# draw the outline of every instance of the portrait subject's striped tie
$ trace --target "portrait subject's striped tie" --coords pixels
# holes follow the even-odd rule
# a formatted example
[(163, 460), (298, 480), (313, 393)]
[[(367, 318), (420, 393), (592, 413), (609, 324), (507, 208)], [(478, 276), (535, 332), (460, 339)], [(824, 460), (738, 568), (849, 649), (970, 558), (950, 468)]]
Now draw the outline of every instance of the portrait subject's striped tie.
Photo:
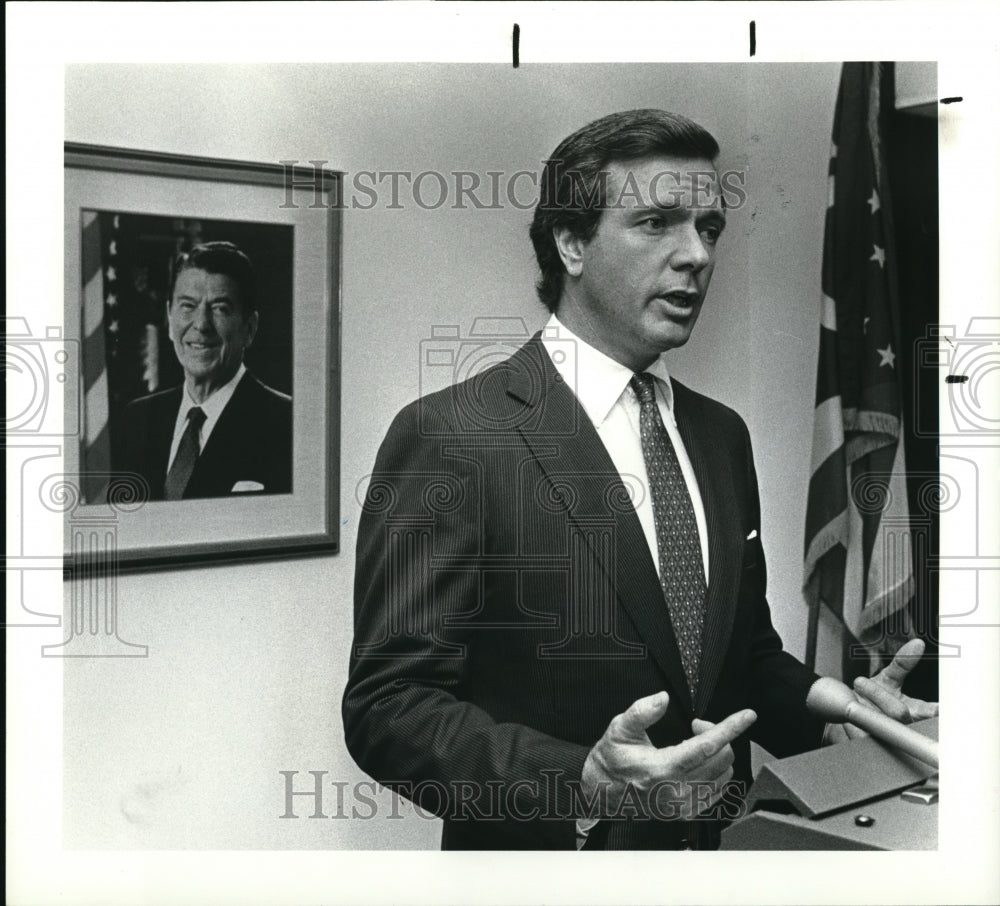
[(200, 453), (200, 430), (206, 419), (205, 413), (198, 407), (192, 407), (187, 414), (187, 424), (172, 465), (169, 470), (165, 485), (165, 500), (181, 500)]
[(699, 534), (693, 504), (674, 448), (661, 417), (655, 395), (655, 378), (647, 373), (634, 375), (630, 383), (640, 403), (640, 434), (654, 516), (657, 540), (660, 580), (692, 698), (696, 698), (706, 596), (707, 592)]

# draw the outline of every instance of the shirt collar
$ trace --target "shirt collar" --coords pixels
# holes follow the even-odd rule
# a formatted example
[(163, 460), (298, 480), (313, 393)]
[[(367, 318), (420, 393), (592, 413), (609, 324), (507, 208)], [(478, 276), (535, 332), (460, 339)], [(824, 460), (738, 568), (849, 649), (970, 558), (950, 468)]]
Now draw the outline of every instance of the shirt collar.
[(239, 382), (247, 370), (242, 361), (236, 373), (226, 384), (213, 392), (205, 401), (200, 403), (192, 399), (185, 380), (184, 389), (184, 404), (181, 409), (185, 414), (193, 407), (199, 407), (204, 413), (207, 421), (213, 421), (219, 417), (231, 398)]
[[(595, 426), (599, 427), (626, 390), (633, 375), (631, 370), (579, 338), (552, 314), (542, 333), (541, 340), (563, 380), (572, 390)], [(662, 353), (645, 371), (658, 378), (661, 394), (671, 415), (673, 411), (673, 396), (669, 373)], [(571, 342), (575, 355), (558, 354), (565, 350), (566, 340)]]

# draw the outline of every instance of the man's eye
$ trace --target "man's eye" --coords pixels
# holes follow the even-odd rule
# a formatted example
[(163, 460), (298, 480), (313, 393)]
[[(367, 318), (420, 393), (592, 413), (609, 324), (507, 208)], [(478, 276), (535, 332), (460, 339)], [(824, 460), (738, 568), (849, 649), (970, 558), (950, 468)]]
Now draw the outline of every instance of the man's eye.
[(227, 304), (217, 304), (213, 306), (213, 312), (219, 315), (228, 316), (231, 312), (231, 307)]
[(640, 221), (640, 226), (648, 230), (655, 231), (662, 230), (665, 225), (665, 222), (663, 218), (658, 216), (650, 216)]
[(701, 232), (706, 241), (712, 245), (716, 244), (721, 236), (722, 232), (721, 228), (713, 226), (704, 228)]

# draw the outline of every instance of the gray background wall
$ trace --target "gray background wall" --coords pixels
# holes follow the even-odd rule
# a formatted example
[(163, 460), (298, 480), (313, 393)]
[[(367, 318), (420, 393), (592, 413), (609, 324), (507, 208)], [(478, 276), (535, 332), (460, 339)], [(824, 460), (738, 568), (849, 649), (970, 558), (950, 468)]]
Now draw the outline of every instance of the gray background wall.
[[(533, 331), (546, 321), (533, 293), (534, 267), (525, 211), (386, 210), (382, 208), (345, 214), (343, 305), (342, 553), (338, 557), (188, 570), (121, 578), (119, 585), (121, 635), (150, 646), (149, 659), (64, 662), (64, 834), (67, 847), (94, 849), (380, 848), (438, 847), (438, 825), (401, 808), (399, 818), (310, 820), (311, 804), (298, 799), (299, 820), (280, 820), (285, 804), (281, 770), (298, 770), (297, 789), (310, 787), (309, 770), (327, 771), (324, 812), (337, 814), (334, 782), (363, 780), (343, 746), (339, 709), (351, 638), (351, 600), (358, 483), (372, 466), (377, 446), (394, 412), (419, 393), (418, 345), (435, 324), (459, 324), (466, 332), (478, 316), (520, 316)], [(746, 169), (749, 203), (731, 215), (710, 295), (692, 342), (670, 358), (677, 377), (738, 409), (751, 427), (763, 497), (763, 530), (775, 622), (793, 654), (804, 654), (806, 614), (799, 587), (812, 420), (826, 168), (839, 65), (759, 64), (744, 65), (533, 65), (520, 68), (480, 65), (69, 66), (66, 79), (65, 136), (67, 140), (244, 160), (323, 159), (349, 175), (361, 170), (535, 170), (562, 137), (593, 118), (618, 109), (656, 105), (689, 114), (713, 131), (724, 150), (720, 167)], [(830, 627), (823, 627), (820, 668), (836, 671)]]

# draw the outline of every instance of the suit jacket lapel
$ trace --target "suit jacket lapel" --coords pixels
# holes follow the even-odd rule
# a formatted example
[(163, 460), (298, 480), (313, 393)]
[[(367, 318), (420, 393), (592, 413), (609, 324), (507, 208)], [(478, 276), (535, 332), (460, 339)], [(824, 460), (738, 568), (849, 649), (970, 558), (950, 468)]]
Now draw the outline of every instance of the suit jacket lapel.
[(524, 419), (518, 430), (555, 489), (569, 484), (574, 499), (567, 502), (568, 517), (575, 522), (582, 514), (613, 514), (615, 530), (614, 555), (610, 563), (601, 551), (591, 548), (615, 586), (623, 611), (627, 613), (652, 656), (668, 679), (672, 699), (687, 713), (692, 713), (691, 697), (656, 570), (645, 537), (625, 487), (602, 441), (572, 391), (565, 386), (537, 335), (511, 358), (508, 393), (532, 408), (545, 407), (537, 420)]
[(693, 468), (704, 506), (709, 544), (709, 577), (696, 708), (698, 713), (702, 713), (710, 700), (720, 673), (731, 636), (742, 561), (741, 533), (742, 523), (732, 491), (733, 485), (729, 477), (733, 465), (724, 452), (728, 448), (724, 438), (713, 436), (714, 425), (707, 420), (697, 421), (686, 388), (674, 381), (675, 415), (677, 426)]
[[(206, 444), (197, 461), (186, 490), (186, 494), (196, 491), (200, 493), (217, 481), (220, 473), (225, 473), (234, 454), (241, 452), (239, 446), (244, 440), (239, 429), (253, 419), (252, 400), (255, 379), (248, 371), (241, 379), (221, 414)], [(220, 494), (228, 493), (231, 488), (219, 489)]]

